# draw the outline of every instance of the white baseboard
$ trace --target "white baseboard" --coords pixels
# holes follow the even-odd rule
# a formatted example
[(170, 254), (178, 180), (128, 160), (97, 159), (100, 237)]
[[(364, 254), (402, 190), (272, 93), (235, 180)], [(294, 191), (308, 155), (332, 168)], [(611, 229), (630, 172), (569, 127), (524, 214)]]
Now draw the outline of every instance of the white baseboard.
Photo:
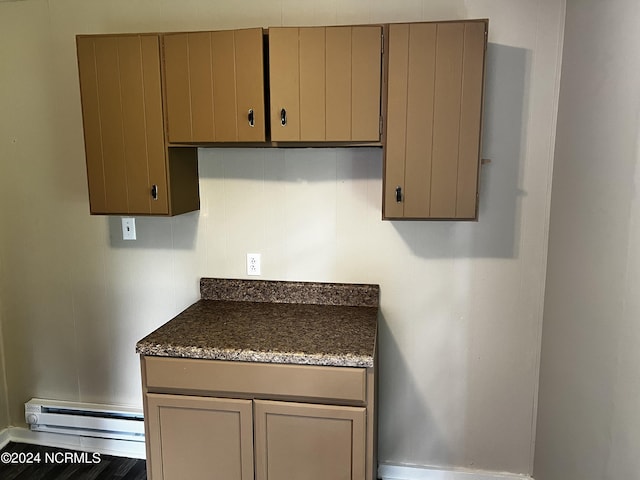
[(4, 448), (9, 442), (10, 440), (9, 430), (10, 429), (6, 428), (4, 430), (0, 431), (0, 449)]
[(498, 472), (494, 472), (478, 470), (468, 470), (464, 469), (449, 470), (435, 467), (407, 466), (380, 464), (378, 470), (378, 477), (383, 480), (533, 480), (531, 476), (526, 475)]
[(73, 450), (95, 452), (107, 455), (142, 459), (146, 459), (145, 443), (123, 440), (117, 440), (88, 437), (84, 437), (66, 434), (59, 434), (43, 432), (35, 432), (25, 428), (15, 427), (10, 427), (0, 432), (0, 446), (4, 447), (10, 440), (19, 443), (26, 443)]

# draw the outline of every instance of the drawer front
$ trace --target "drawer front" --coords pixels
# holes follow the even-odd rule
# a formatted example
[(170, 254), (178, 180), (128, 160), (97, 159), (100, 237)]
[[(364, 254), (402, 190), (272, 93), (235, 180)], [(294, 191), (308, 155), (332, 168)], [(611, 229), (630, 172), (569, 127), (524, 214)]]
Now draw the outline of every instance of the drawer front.
[(365, 403), (366, 399), (366, 368), (293, 365), (256, 363), (144, 356), (143, 361), (146, 388), (151, 392), (171, 391), (180, 390), (230, 394), (243, 394), (260, 398), (279, 397), (284, 396), (288, 397), (311, 398)]

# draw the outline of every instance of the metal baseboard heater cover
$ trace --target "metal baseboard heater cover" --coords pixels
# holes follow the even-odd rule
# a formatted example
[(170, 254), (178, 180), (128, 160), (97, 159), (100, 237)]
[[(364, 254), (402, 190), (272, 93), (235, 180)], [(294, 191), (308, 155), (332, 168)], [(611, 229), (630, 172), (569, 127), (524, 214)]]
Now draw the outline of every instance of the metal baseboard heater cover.
[(25, 419), (31, 430), (34, 431), (91, 437), (144, 442), (144, 419), (142, 410), (136, 408), (95, 404), (49, 400), (34, 398), (25, 403)]

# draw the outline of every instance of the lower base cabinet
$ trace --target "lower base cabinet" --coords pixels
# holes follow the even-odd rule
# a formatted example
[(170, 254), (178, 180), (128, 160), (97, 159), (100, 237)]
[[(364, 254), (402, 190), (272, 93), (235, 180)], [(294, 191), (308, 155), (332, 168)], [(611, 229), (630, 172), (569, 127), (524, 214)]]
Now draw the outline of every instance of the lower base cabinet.
[(152, 465), (153, 479), (183, 480), (187, 474), (189, 478), (231, 480), (328, 480), (365, 480), (366, 408), (308, 404), (289, 402), (214, 398), (156, 394), (147, 394), (149, 440), (152, 447), (149, 461)]
[(189, 478), (221, 480), (373, 480), (375, 475), (374, 369), (257, 364), (150, 357), (142, 357), (143, 384), (146, 428), (148, 480), (182, 480)]

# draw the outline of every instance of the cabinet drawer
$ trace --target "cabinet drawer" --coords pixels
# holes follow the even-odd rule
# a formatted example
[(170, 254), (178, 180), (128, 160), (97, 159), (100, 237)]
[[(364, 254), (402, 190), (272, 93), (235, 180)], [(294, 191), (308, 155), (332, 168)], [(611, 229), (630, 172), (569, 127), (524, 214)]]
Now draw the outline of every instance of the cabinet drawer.
[(366, 399), (366, 369), (362, 368), (272, 364), (144, 356), (143, 361), (146, 387), (151, 392), (183, 390), (215, 393), (244, 394), (259, 398), (265, 398), (285, 396), (289, 397), (312, 398), (364, 403)]

